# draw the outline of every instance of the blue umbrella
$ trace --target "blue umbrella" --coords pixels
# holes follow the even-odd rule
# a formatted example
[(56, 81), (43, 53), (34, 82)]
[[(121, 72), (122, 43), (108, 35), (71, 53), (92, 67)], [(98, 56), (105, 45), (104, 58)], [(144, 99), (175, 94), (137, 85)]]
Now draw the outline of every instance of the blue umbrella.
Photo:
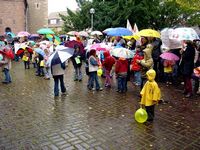
[(45, 56), (45, 52), (40, 48), (34, 48), (34, 51), (39, 54), (43, 56), (44, 57)]
[(123, 27), (118, 27), (116, 28), (112, 28), (106, 31), (106, 34), (110, 36), (129, 36), (134, 34), (128, 29)]

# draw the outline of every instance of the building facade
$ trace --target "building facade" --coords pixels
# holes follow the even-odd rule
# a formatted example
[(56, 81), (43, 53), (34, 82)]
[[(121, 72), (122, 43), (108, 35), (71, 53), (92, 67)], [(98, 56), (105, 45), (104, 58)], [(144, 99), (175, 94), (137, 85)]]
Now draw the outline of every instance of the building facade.
[(3, 34), (6, 27), (10, 27), (15, 34), (16, 34), (21, 31), (27, 31), (30, 33), (36, 33), (36, 31), (40, 28), (49, 26), (48, 25), (48, 0), (0, 0), (0, 8), (1, 6), (0, 13), (0, 35)]
[(64, 23), (59, 14), (65, 15), (66, 16), (67, 15), (67, 11), (63, 11), (59, 12), (53, 12), (49, 14), (48, 21), (48, 27), (52, 29), (57, 32), (58, 32), (62, 31), (62, 27)]

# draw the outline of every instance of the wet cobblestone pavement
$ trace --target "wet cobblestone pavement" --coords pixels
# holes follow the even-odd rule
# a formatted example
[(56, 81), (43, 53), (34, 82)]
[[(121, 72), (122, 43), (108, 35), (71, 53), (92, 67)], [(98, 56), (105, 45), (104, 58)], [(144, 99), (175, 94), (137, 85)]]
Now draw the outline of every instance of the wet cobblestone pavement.
[[(72, 79), (72, 66), (70, 64), (66, 71), (65, 77), (65, 81), (68, 91), (68, 95), (54, 99), (53, 90), (53, 80), (45, 80), (34, 75), (34, 69), (24, 70), (22, 62), (13, 62), (12, 74), (13, 83), (6, 85), (0, 84), (0, 150), (56, 150), (61, 149), (66, 150), (77, 149), (82, 150), (86, 149), (95, 150), (147, 150), (151, 149), (156, 150), (200, 150), (200, 98), (196, 96), (192, 99), (184, 99), (181, 90), (176, 89), (172, 86), (160, 85), (163, 95), (164, 100), (169, 102), (156, 106), (156, 115), (153, 124), (138, 124), (133, 117), (134, 112), (139, 108), (139, 99), (138, 95), (139, 89), (129, 83), (127, 94), (115, 93), (115, 87), (101, 91), (88, 91), (86, 87), (87, 81), (87, 76), (84, 76), (83, 82), (74, 82)], [(3, 80), (1, 75), (0, 79)]]

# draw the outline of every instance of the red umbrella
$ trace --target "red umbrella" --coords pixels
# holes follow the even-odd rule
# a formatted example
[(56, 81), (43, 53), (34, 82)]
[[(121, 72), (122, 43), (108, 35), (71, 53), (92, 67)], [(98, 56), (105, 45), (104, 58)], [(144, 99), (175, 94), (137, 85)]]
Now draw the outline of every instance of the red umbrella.
[(27, 47), (23, 48), (19, 48), (17, 52), (16, 51), (16, 55), (21, 56), (19, 55), (23, 55), (25, 50), (26, 50), (30, 53), (33, 53), (33, 51), (30, 47)]
[(7, 56), (8, 58), (13, 59), (14, 59), (14, 55), (13, 51), (11, 47), (5, 46), (7, 47), (2, 48), (4, 49), (0, 51), (0, 53), (1, 53)]
[(79, 47), (81, 52), (85, 51), (84, 50), (84, 47), (82, 42), (79, 42), (75, 40), (71, 40), (73, 41), (69, 41), (65, 42), (65, 47), (74, 48), (77, 46)]

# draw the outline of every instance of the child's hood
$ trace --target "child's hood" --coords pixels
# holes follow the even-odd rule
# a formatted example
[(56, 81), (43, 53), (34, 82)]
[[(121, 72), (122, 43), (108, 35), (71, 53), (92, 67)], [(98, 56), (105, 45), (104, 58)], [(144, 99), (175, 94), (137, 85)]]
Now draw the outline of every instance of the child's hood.
[(156, 77), (156, 73), (155, 70), (151, 69), (146, 72), (147, 78), (149, 81), (154, 81), (155, 77)]

